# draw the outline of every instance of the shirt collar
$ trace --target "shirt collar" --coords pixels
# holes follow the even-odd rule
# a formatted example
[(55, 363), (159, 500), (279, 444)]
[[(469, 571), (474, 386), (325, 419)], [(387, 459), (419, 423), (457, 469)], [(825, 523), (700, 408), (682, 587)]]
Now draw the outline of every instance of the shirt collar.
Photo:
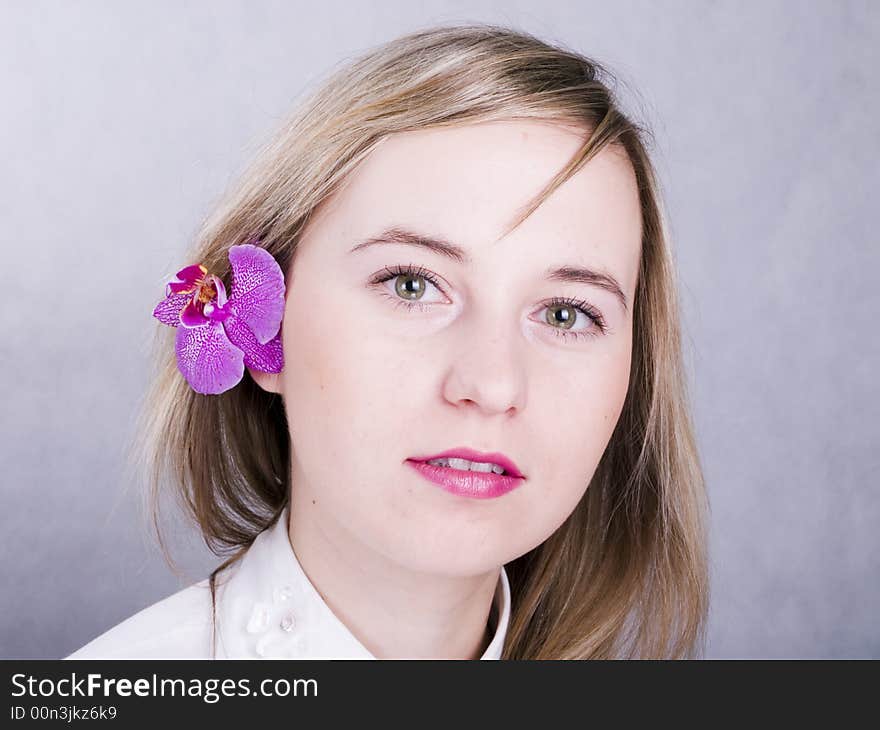
[[(260, 533), (241, 559), (219, 578), (217, 590), (216, 657), (221, 658), (242, 658), (249, 657), (315, 659), (368, 659), (375, 658), (330, 609), (302, 569), (290, 544), (288, 530), (290, 505), (274, 524)], [(500, 659), (509, 622), (511, 598), (508, 578), (503, 565), (493, 601), (494, 636), (480, 659)]]

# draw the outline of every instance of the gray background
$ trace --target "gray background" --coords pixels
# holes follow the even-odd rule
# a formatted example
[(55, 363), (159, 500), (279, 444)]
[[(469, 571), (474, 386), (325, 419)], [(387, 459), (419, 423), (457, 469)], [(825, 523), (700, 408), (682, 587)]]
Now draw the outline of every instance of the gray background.
[(682, 288), (687, 353), (699, 440), (712, 503), (713, 596), (708, 657), (880, 657), (880, 587), (877, 390), (880, 250), (870, 204), (878, 188), (878, 88), (880, 4), (872, 2), (447, 2), (0, 3), (2, 289), (0, 511), (0, 657), (62, 657), (133, 612), (204, 576), (215, 561), (195, 537), (179, 530), (172, 545), (187, 574), (174, 577), (140, 525), (139, 500), (124, 469), (123, 452), (148, 375), (148, 345), (156, 324), (149, 314), (204, 215), (305, 90), (347, 58), (406, 31), (444, 21), (487, 21), (519, 27), (607, 62), (627, 86), (629, 105), (652, 125), (657, 139), (654, 155), (667, 197)]

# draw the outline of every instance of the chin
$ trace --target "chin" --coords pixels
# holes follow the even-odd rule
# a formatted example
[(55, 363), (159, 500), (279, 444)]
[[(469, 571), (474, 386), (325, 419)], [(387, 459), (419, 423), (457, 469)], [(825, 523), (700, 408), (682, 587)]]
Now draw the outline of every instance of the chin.
[(459, 527), (457, 538), (441, 539), (435, 534), (426, 533), (401, 535), (390, 545), (386, 534), (383, 552), (398, 564), (412, 571), (455, 577), (474, 576), (484, 574), (499, 567), (507, 561), (509, 552), (487, 544), (485, 532), (481, 531), (470, 535), (463, 534), (464, 530)]

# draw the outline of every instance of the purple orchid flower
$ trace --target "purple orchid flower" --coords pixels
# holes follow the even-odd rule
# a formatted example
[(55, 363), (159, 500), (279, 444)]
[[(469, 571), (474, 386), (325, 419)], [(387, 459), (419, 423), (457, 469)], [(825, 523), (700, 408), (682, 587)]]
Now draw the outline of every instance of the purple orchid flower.
[(272, 255), (263, 248), (250, 244), (232, 245), (228, 255), (232, 272), (232, 280), (229, 297), (221, 278), (211, 275), (202, 264), (190, 265), (179, 271), (166, 287), (166, 296), (154, 309), (153, 316), (166, 325), (178, 328), (175, 346), (179, 371), (195, 391), (204, 394), (219, 394), (233, 387), (242, 379), (245, 367), (269, 373), (279, 373), (283, 368), (283, 353), (280, 336), (280, 329), (285, 303), (285, 287), (283, 273)]

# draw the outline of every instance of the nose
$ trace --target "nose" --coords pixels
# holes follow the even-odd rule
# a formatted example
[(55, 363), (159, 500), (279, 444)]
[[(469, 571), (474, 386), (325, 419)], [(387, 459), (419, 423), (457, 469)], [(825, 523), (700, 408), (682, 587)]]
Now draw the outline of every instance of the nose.
[(523, 409), (526, 398), (526, 378), (525, 365), (514, 326), (499, 326), (497, 318), (486, 316), (481, 318), (473, 317), (467, 324), (463, 321), (450, 346), (450, 357), (443, 381), (443, 397), (454, 405), (477, 409), (487, 415), (505, 414), (510, 415)]

